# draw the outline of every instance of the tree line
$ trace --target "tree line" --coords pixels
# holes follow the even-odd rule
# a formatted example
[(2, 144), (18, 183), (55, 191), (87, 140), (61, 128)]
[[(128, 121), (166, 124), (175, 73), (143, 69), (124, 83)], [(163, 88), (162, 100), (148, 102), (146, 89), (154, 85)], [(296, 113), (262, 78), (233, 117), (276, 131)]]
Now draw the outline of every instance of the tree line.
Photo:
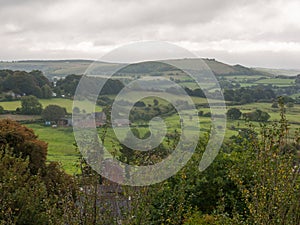
[(30, 71), (32, 72), (20, 71), (4, 70), (0, 70), (0, 93), (8, 93), (4, 97), (8, 100), (12, 99), (16, 96), (33, 95), (39, 98), (52, 98), (52, 93), (51, 84), (49, 80), (45, 77), (41, 71), (36, 70)]
[[(46, 78), (42, 72), (38, 70), (34, 70), (30, 72), (22, 71), (0, 70), (0, 97), (4, 100), (12, 100), (21, 98), (23, 96), (27, 96), (31, 95), (40, 98), (51, 98), (55, 96), (58, 97), (73, 97), (82, 75), (68, 75), (64, 78), (59, 79), (55, 82), (51, 82)], [(102, 90), (101, 94), (117, 94), (124, 86), (122, 82), (118, 80), (112, 79), (108, 79), (105, 84)], [(101, 78), (91, 77), (89, 79), (91, 84), (97, 84)]]
[(244, 87), (236, 89), (225, 89), (224, 92), (224, 97), (226, 101), (231, 101), (240, 104), (244, 104), (261, 101), (270, 102), (277, 97), (276, 96), (276, 95), (272, 89), (267, 87), (259, 86), (258, 87), (250, 88), (244, 88)]

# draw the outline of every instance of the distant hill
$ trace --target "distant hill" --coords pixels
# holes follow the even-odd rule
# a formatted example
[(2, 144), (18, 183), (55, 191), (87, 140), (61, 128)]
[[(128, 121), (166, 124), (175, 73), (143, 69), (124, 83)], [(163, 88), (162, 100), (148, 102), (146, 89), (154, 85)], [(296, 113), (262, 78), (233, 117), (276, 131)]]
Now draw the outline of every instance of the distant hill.
[[(206, 59), (208, 58), (204, 59), (203, 60), (214, 73), (217, 76), (222, 76), (237, 75), (235, 76), (243, 75), (241, 76), (250, 75), (248, 76), (255, 75), (269, 76), (272, 75), (267, 72), (261, 71), (260, 71), (240, 65), (229, 65), (218, 61), (214, 59)], [(175, 61), (190, 61), (191, 69), (194, 61), (199, 59), (181, 59)]]
[[(217, 61), (214, 59), (202, 59), (214, 73), (217, 76), (228, 76), (233, 75), (237, 76), (242, 75), (242, 76), (249, 75), (249, 76), (254, 75), (271, 76), (273, 75), (265, 71), (259, 71), (255, 69), (242, 66), (243, 65), (230, 65)], [(147, 63), (134, 64), (129, 67), (124, 68), (121, 72), (126, 73), (143, 73), (160, 72), (164, 72), (174, 70), (174, 67), (170, 66), (166, 64), (154, 62), (145, 62)], [(180, 62), (184, 62), (182, 68), (185, 69), (196, 69), (195, 64), (199, 59), (180, 59), (176, 60), (170, 60), (177, 63), (176, 64), (180, 65)]]
[[(33, 70), (39, 70), (43, 72), (47, 77), (51, 79), (54, 77), (64, 77), (70, 74), (76, 74), (78, 75), (83, 74), (93, 61), (89, 60), (34, 60), (22, 61), (4, 62), (0, 62), (0, 69), (23, 70), (29, 72)], [(272, 75), (272, 70), (265, 70), (249, 68), (240, 65), (236, 65), (232, 66), (215, 60), (216, 59), (203, 59), (204, 61), (211, 69), (217, 76), (237, 75), (263, 75), (265, 76)], [(160, 72), (164, 72), (170, 70), (175, 70), (163, 64), (159, 65), (157, 63), (149, 62), (147, 63), (137, 64), (133, 66), (128, 67), (121, 72), (130, 73), (139, 73)], [(103, 73), (107, 69), (114, 65), (114, 64), (103, 62), (98, 62), (101, 66), (101, 70)], [(187, 60), (191, 62), (191, 66), (193, 64), (193, 60), (198, 60), (196, 59), (177, 59), (180, 61), (185, 60), (185, 65)]]
[(296, 75), (300, 74), (300, 70), (298, 69), (299, 70), (291, 69), (278, 69), (262, 68), (255, 68), (255, 70), (262, 72), (266, 72), (272, 74), (276, 76), (281, 76), (279, 75), (286, 76), (298, 76)]
[(46, 60), (48, 61), (42, 60), (29, 60), (27, 61), (22, 61), (4, 62), (0, 62), (0, 69), (20, 70), (29, 72), (33, 70), (39, 70), (43, 72), (48, 78), (51, 78), (56, 76), (59, 77), (64, 77), (70, 74), (83, 74), (92, 62), (93, 61), (87, 60)]

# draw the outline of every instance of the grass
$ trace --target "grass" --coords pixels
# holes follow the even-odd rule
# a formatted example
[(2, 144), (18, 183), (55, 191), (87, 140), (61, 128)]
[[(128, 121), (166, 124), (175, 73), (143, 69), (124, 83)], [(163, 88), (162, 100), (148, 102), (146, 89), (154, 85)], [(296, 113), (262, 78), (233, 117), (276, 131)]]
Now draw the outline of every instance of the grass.
[(73, 133), (73, 129), (69, 127), (56, 128), (48, 127), (42, 125), (36, 124), (26, 124), (26, 126), (34, 130), (35, 134), (37, 134), (39, 139), (44, 141), (48, 143), (48, 150), (47, 161), (55, 161), (60, 162), (63, 168), (67, 173), (72, 174), (76, 172), (76, 168), (75, 164), (78, 158), (78, 154), (75, 149), (74, 145), (75, 141)]
[[(270, 117), (269, 121), (279, 121), (280, 119), (280, 109), (276, 108), (271, 108), (271, 103), (253, 103), (249, 104), (235, 106), (231, 106), (227, 108), (239, 108), (243, 113), (253, 111), (257, 109), (268, 112), (271, 117)], [(294, 107), (290, 108), (286, 108), (286, 115), (285, 113), (286, 118), (290, 125), (289, 126), (289, 132), (291, 136), (293, 136), (296, 130), (300, 128), (299, 121), (300, 123), (300, 104), (295, 104)], [(228, 125), (227, 129), (231, 127), (232, 124), (237, 123), (237, 121), (239, 121), (240, 127), (238, 128), (245, 127), (246, 127), (246, 123), (242, 120), (232, 121), (231, 120), (227, 120)], [(257, 122), (250, 122), (253, 124), (257, 127), (259, 127), (259, 123)]]
[(270, 84), (282, 87), (290, 86), (295, 84), (295, 79), (293, 78), (289, 78), (285, 79), (281, 78), (271, 78), (264, 76), (226, 76), (226, 79), (231, 80), (233, 80), (237, 82), (242, 86), (240, 87), (249, 87), (261, 84), (268, 85)]
[[(68, 113), (72, 113), (73, 104), (73, 100), (61, 98), (53, 98), (51, 99), (39, 99), (39, 102), (42, 104), (43, 108), (51, 104), (52, 105), (57, 105), (66, 108), (66, 109)], [(0, 102), (0, 104), (5, 110), (9, 110), (12, 111), (17, 109), (15, 108), (21, 107), (21, 101), (8, 101), (4, 102)], [(85, 102), (80, 102), (79, 105), (81, 109), (88, 108), (90, 108), (90, 103), (86, 104)], [(101, 107), (97, 106), (96, 107), (96, 111), (101, 111)]]
[(0, 102), (0, 106), (2, 106), (5, 110), (9, 110), (12, 111), (17, 109), (15, 108), (21, 107), (21, 105), (20, 101), (10, 101), (6, 102)]
[(255, 83), (260, 84), (270, 84), (278, 86), (289, 86), (295, 84), (295, 79), (290, 79), (274, 78), (268, 78), (270, 79), (265, 79), (259, 80)]
[(247, 75), (231, 75), (229, 76), (223, 76), (227, 79), (236, 80), (238, 81), (239, 80), (256, 79), (258, 79), (263, 77), (266, 78), (268, 77), (261, 75), (249, 75), (251, 76)]
[[(259, 109), (263, 111), (265, 111), (269, 113), (271, 117), (270, 120), (279, 120), (280, 118), (280, 113), (278, 108), (271, 108), (271, 104), (273, 103), (253, 103), (249, 104), (233, 106), (227, 107), (230, 108), (236, 108), (240, 109), (243, 113), (246, 112), (255, 111), (253, 110)], [(288, 108), (286, 108), (286, 116), (288, 121), (292, 123), (299, 122), (300, 122), (300, 104), (295, 104), (294, 107)]]

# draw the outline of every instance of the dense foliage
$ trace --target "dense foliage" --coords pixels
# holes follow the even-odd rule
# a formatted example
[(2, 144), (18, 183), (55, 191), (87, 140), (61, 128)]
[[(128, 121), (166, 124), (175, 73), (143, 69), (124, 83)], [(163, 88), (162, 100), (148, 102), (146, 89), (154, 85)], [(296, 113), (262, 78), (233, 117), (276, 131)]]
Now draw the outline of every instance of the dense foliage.
[(225, 89), (224, 92), (224, 97), (226, 101), (231, 101), (243, 104), (260, 101), (271, 101), (276, 98), (276, 96), (274, 92), (271, 88), (263, 87), (257, 86), (259, 87), (249, 88), (229, 89)]
[(42, 111), (42, 105), (39, 101), (35, 96), (23, 96), (21, 99), (21, 108), (16, 110), (19, 112), (19, 113), (27, 115), (40, 115)]
[(30, 72), (21, 71), (1, 70), (0, 73), (0, 91), (3, 92), (11, 92), (15, 95), (21, 95), (19, 96), (28, 95), (33, 95), (39, 98), (48, 98), (52, 96), (52, 92), (48, 89), (51, 85), (48, 79), (44, 76), (42, 72), (37, 70), (34, 70)]
[(240, 118), (242, 114), (240, 110), (236, 108), (230, 108), (229, 110), (228, 108), (227, 114), (227, 118), (231, 119), (236, 120)]
[(74, 204), (69, 200), (75, 198), (75, 188), (73, 178), (62, 171), (58, 164), (53, 162), (46, 164), (47, 147), (46, 143), (37, 139), (37, 137), (32, 130), (13, 121), (9, 120), (0, 120), (0, 191), (1, 195), (0, 202), (0, 224), (60, 224), (64, 223), (72, 212), (70, 207)]
[[(54, 89), (54, 92), (58, 94), (59, 95), (74, 96), (75, 92), (80, 80), (82, 77), (82, 75), (69, 75), (62, 79), (58, 80)], [(124, 84), (118, 80), (112, 79), (108, 79), (104, 85), (101, 91), (101, 94), (117, 94), (124, 86)], [(103, 80), (103, 82), (106, 80), (99, 78), (94, 77), (90, 77), (85, 81), (89, 81), (89, 83), (86, 82), (87, 89), (93, 90), (97, 90), (100, 88), (95, 89), (95, 86), (92, 85), (99, 85)], [(89, 85), (91, 85), (90, 87), (89, 89)]]
[(42, 112), (41, 117), (46, 121), (50, 121), (50, 122), (59, 120), (59, 119), (63, 118), (66, 114), (66, 109), (61, 107), (57, 105), (48, 105)]
[(248, 113), (244, 113), (242, 114), (244, 118), (251, 121), (266, 122), (269, 120), (270, 116), (268, 113), (258, 109), (256, 110)]

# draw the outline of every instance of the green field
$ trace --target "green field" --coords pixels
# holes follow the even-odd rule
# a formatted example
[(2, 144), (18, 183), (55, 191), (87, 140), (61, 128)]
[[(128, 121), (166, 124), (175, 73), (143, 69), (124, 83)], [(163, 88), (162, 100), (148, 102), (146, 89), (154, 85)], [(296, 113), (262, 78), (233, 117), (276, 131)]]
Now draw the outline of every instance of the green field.
[[(73, 104), (73, 100), (61, 98), (54, 98), (50, 99), (39, 99), (39, 100), (43, 107), (44, 108), (49, 105), (57, 105), (66, 108), (66, 109), (68, 113), (72, 113)], [(12, 111), (19, 107), (21, 107), (21, 101), (7, 101), (5, 102), (0, 102), (0, 106), (1, 106), (6, 110)], [(85, 107), (89, 108), (90, 106), (90, 104), (86, 105), (85, 101), (81, 103), (83, 104), (79, 104), (81, 109), (84, 109)], [(96, 107), (96, 111), (100, 111), (102, 110), (101, 107), (97, 106)]]
[(295, 84), (295, 79), (290, 79), (274, 78), (268, 78), (270, 79), (265, 79), (259, 80), (255, 83), (260, 84), (270, 84), (278, 86), (289, 86)]
[(76, 172), (76, 163), (78, 159), (78, 154), (75, 149), (74, 145), (75, 141), (73, 133), (73, 129), (70, 127), (61, 127), (56, 128), (48, 127), (42, 125), (36, 124), (26, 124), (26, 126), (34, 130), (34, 131), (38, 136), (39, 139), (44, 141), (48, 143), (48, 155), (47, 157), (48, 161), (56, 161), (61, 163), (63, 167), (67, 172), (71, 174)]

